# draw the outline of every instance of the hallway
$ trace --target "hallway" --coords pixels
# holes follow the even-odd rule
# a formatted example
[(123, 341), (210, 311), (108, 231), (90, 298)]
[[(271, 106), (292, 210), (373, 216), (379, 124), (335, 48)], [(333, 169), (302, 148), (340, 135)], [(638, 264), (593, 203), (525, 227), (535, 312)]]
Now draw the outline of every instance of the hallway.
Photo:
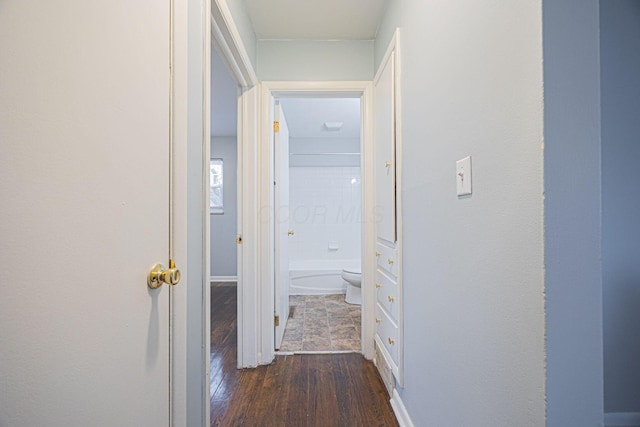
[(236, 370), (237, 338), (236, 305), (236, 287), (228, 284), (211, 286), (211, 375), (210, 379), (211, 409), (211, 426), (374, 426), (385, 427), (398, 425), (392, 411), (387, 393), (374, 365), (359, 354), (311, 355), (278, 356), (272, 364), (254, 369)]

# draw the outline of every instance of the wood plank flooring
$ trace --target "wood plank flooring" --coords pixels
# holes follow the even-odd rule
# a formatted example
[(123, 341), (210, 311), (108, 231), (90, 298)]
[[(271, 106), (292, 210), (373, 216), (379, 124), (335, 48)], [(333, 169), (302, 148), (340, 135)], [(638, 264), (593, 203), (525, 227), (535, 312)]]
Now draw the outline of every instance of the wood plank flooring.
[(357, 353), (321, 355), (315, 354), (280, 356), (270, 365), (241, 370), (236, 369), (237, 346), (236, 297), (236, 288), (231, 286), (211, 286), (211, 426), (226, 426), (331, 427), (335, 426), (356, 427), (376, 427), (398, 426), (390, 405), (388, 395), (374, 365)]

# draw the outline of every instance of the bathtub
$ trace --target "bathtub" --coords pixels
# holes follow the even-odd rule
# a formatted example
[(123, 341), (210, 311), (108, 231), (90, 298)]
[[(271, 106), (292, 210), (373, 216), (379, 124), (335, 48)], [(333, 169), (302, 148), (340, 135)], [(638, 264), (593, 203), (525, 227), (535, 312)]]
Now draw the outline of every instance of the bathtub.
[(298, 260), (290, 262), (290, 289), (289, 291), (291, 295), (317, 295), (346, 293), (346, 282), (341, 278), (342, 269), (360, 267), (360, 260), (355, 260)]

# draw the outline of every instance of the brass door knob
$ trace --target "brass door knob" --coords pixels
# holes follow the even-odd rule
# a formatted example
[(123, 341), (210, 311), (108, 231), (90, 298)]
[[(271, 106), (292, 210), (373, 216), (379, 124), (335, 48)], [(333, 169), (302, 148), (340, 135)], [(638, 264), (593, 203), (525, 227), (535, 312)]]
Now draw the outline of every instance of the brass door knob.
[(385, 167), (391, 167), (392, 163), (388, 161), (386, 162), (385, 163)]
[(375, 254), (376, 257), (378, 257), (382, 254), (380, 252), (376, 251)]
[(293, 230), (288, 230), (288, 236), (293, 236), (295, 233)]
[(391, 258), (388, 259), (388, 264), (392, 265), (394, 264), (394, 260)]
[(381, 283), (376, 283), (375, 286), (377, 288), (381, 288), (382, 284), (381, 286)]
[(396, 299), (392, 296), (388, 296), (388, 301), (390, 302), (394, 302), (395, 300)]
[(381, 319), (376, 317), (375, 320), (376, 323), (380, 323), (381, 321)]
[(150, 271), (147, 278), (147, 281), (149, 288), (154, 289), (159, 288), (164, 283), (171, 285), (175, 285), (179, 283), (181, 276), (180, 270), (175, 267), (175, 263), (172, 259), (170, 262), (170, 268), (166, 269), (162, 264), (155, 264)]
[(395, 340), (389, 337), (388, 340), (389, 344), (394, 345), (395, 341)]

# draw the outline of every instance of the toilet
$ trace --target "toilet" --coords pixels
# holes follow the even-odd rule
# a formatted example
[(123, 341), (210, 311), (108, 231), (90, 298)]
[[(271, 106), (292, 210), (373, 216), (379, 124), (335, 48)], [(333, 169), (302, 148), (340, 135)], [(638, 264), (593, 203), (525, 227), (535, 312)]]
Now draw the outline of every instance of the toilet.
[(356, 305), (361, 305), (362, 300), (361, 297), (361, 271), (360, 267), (356, 268), (343, 269), (341, 276), (347, 283), (347, 288), (345, 300), (346, 303)]

